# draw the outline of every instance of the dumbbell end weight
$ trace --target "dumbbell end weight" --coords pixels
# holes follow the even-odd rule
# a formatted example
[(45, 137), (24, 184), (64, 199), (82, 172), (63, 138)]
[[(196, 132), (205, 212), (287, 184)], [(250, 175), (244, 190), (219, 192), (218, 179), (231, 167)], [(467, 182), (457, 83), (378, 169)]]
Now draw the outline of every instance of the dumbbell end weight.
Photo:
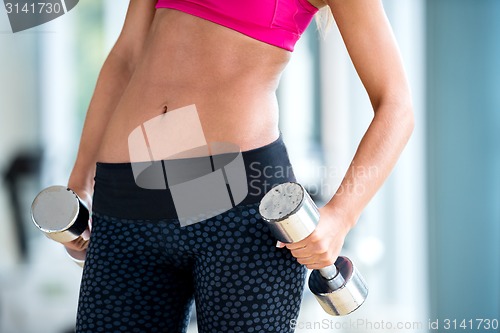
[(329, 280), (325, 278), (322, 270), (313, 270), (310, 275), (308, 284), (309, 288), (325, 311), (331, 315), (336, 316), (346, 315), (358, 309), (363, 304), (367, 297), (368, 293), (368, 288), (366, 283), (363, 278), (350, 259), (340, 255), (335, 262), (335, 266), (338, 271), (337, 276)]
[(75, 192), (63, 186), (51, 186), (41, 191), (35, 198), (31, 207), (31, 218), (36, 227), (51, 239), (61, 243), (73, 241), (80, 237), (88, 227), (89, 213), (88, 209), (79, 198)]
[[(63, 186), (51, 186), (41, 191), (35, 198), (31, 207), (31, 218), (36, 227), (49, 238), (60, 243), (70, 242), (79, 239), (89, 226), (89, 221), (90, 213), (88, 209), (75, 192), (68, 188)], [(66, 249), (70, 258), (81, 267), (84, 261), (85, 251), (75, 251)]]
[(317, 207), (304, 189), (300, 184), (293, 182), (288, 182), (279, 185), (270, 190), (263, 198), (259, 206), (259, 211), (262, 218), (266, 221), (274, 236), (280, 241), (286, 243), (292, 243), (300, 241), (310, 235), (315, 229), (319, 220), (319, 212)]

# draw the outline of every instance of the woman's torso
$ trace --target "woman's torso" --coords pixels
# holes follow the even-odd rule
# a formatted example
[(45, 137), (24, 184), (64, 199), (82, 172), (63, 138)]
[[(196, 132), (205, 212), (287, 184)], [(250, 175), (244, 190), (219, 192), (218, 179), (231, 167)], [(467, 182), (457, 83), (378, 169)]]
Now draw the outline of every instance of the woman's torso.
[(290, 57), (290, 52), (256, 40), (235, 31), (200, 18), (175, 10), (162, 8), (157, 10), (139, 62), (121, 99), (107, 125), (106, 131), (100, 146), (98, 161), (105, 162), (121, 162), (130, 161), (128, 146), (128, 137), (133, 130), (145, 122), (162, 114), (192, 104), (196, 106), (206, 141), (230, 142), (237, 145), (242, 151), (266, 145), (278, 137), (278, 107), (275, 93), (281, 73)]

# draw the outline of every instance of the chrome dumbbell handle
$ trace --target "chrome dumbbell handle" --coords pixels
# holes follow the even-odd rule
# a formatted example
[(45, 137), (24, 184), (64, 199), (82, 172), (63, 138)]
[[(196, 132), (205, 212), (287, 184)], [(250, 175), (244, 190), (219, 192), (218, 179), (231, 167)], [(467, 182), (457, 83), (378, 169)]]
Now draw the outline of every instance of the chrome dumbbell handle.
[(338, 272), (337, 267), (333, 264), (320, 269), (319, 270), (321, 274), (325, 279), (330, 280), (334, 279), (338, 274)]
[(336, 289), (340, 288), (345, 284), (345, 280), (341, 274), (337, 274), (340, 273), (335, 264), (332, 264), (332, 265), (319, 269), (318, 270), (321, 275), (328, 281), (328, 285), (329, 285), (331, 289)]

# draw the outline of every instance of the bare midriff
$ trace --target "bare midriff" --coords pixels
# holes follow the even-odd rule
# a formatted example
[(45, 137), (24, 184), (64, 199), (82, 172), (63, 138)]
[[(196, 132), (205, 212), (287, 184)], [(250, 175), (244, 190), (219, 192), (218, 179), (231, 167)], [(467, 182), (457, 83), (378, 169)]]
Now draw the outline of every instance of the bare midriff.
[(129, 162), (128, 136), (134, 129), (150, 119), (189, 105), (196, 106), (205, 137), (207, 142), (229, 142), (237, 145), (243, 151), (266, 145), (279, 137), (278, 122), (278, 106), (275, 92), (282, 72), (290, 57), (290, 52), (256, 40), (235, 31), (197, 17), (174, 10), (161, 8), (157, 10), (152, 25), (139, 61), (123, 94), (109, 121), (99, 150), (98, 162)]

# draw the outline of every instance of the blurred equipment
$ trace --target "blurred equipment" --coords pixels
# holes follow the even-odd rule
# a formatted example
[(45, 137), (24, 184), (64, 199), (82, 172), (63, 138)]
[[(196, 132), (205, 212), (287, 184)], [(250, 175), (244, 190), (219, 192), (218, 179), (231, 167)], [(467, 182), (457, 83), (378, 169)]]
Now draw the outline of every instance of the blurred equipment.
[[(319, 221), (319, 212), (317, 207), (303, 187), (299, 183), (289, 182), (275, 187), (265, 195), (261, 201), (259, 208), (260, 215), (268, 224), (275, 237), (281, 242), (290, 243), (301, 241), (310, 235), (315, 229)], [(359, 308), (366, 299), (368, 292), (367, 286), (361, 275), (354, 266), (351, 260), (340, 255), (334, 264), (312, 272), (309, 279), (309, 287), (322, 307), (328, 314), (336, 316), (349, 314)]]
[[(31, 215), (33, 223), (48, 237), (53, 240), (61, 243), (66, 242), (70, 242), (75, 240), (86, 241), (82, 236), (89, 227), (89, 221), (90, 215), (89, 210), (75, 192), (70, 189), (63, 186), (51, 186), (41, 191), (34, 200), (31, 207)], [(66, 249), (70, 257), (78, 264), (83, 267), (86, 251), (74, 251)]]
[(42, 152), (39, 149), (27, 152), (20, 152), (14, 157), (4, 173), (3, 177), (9, 194), (14, 220), (13, 219), (16, 241), (19, 249), (19, 253), (22, 260), (26, 260), (28, 253), (28, 236), (26, 230), (26, 216), (23, 216), (22, 199), (23, 195), (22, 191), (23, 187), (22, 181), (26, 178), (38, 180), (40, 172)]

